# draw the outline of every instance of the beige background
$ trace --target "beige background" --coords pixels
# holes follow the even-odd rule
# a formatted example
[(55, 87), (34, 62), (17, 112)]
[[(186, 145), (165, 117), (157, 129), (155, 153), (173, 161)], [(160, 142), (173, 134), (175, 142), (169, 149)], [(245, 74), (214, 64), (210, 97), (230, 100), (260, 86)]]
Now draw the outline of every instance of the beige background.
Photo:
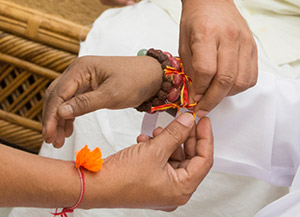
[(89, 25), (93, 23), (93, 22), (107, 7), (102, 5), (99, 0), (9, 0), (12, 2), (16, 3), (25, 7), (28, 7), (37, 10), (63, 18), (67, 19), (74, 22), (85, 25)]

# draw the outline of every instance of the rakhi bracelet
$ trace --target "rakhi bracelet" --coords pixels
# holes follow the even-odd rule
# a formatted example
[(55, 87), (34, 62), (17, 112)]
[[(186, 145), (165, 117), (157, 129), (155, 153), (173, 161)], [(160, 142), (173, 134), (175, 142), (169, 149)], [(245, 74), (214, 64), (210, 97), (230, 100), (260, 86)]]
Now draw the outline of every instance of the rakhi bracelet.
[(160, 89), (155, 96), (144, 102), (135, 109), (142, 112), (154, 113), (157, 111), (161, 111), (173, 108), (176, 108), (180, 114), (180, 108), (191, 108), (195, 107), (196, 103), (189, 104), (187, 82), (192, 83), (192, 81), (184, 72), (183, 65), (180, 58), (174, 57), (168, 52), (163, 52), (163, 51), (151, 48), (150, 50), (142, 49), (138, 52), (138, 56), (149, 56), (155, 58), (161, 65), (163, 72), (163, 81)]
[(87, 145), (85, 147), (80, 150), (80, 151), (75, 153), (76, 155), (75, 167), (77, 168), (80, 178), (81, 186), (81, 190), (79, 199), (76, 204), (72, 207), (63, 208), (61, 212), (60, 211), (59, 213), (57, 208), (54, 213), (50, 213), (54, 215), (54, 216), (67, 217), (67, 213), (73, 213), (76, 208), (78, 208), (83, 199), (85, 191), (85, 182), (84, 169), (85, 169), (92, 172), (97, 172), (101, 170), (102, 168), (103, 162), (101, 150), (97, 147), (92, 151), (91, 152)]
[(67, 217), (67, 213), (73, 213), (75, 209), (79, 206), (83, 199), (85, 191), (85, 181), (83, 169), (84, 168), (80, 167), (78, 168), (77, 168), (80, 178), (81, 186), (81, 190), (79, 199), (77, 203), (72, 207), (67, 208), (63, 208), (61, 212), (58, 212), (58, 208), (56, 208), (55, 213), (50, 213), (54, 215), (54, 216)]

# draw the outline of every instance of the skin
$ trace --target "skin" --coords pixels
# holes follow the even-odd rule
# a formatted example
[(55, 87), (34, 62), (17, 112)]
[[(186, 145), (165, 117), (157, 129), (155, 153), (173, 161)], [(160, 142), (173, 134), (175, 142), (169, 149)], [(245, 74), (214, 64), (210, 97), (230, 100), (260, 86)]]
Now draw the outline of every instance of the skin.
[(236, 94), (246, 90), (256, 84), (258, 71), (257, 62), (257, 47), (251, 32), (246, 22), (241, 15), (234, 4), (233, 0), (182, 0), (182, 14), (180, 26), (180, 30), (179, 53), (185, 68), (185, 72), (193, 79), (193, 85), (189, 87), (190, 99), (193, 102), (199, 102), (195, 109), (197, 116), (202, 117), (204, 116), (222, 101), (224, 97)]
[[(187, 74), (193, 79), (193, 86), (188, 85), (190, 102), (198, 102), (195, 110), (197, 117), (204, 117), (227, 96), (236, 94), (246, 90), (256, 84), (258, 71), (257, 60), (257, 47), (251, 32), (246, 22), (236, 8), (232, 0), (182, 0), (182, 16), (180, 26), (179, 52)], [(160, 74), (158, 63), (153, 60), (146, 68), (142, 61), (133, 58), (126, 65), (126, 60), (119, 63), (118, 57), (105, 59), (101, 57), (103, 61), (96, 63), (96, 58), (83, 57), (77, 60), (71, 65), (61, 77), (55, 80), (48, 90), (45, 97), (43, 120), (43, 134), (46, 142), (53, 143), (55, 147), (61, 147), (64, 143), (64, 139), (72, 134), (74, 117), (102, 108), (110, 108), (114, 109), (137, 106), (147, 99), (157, 91), (162, 78), (156, 75)], [(112, 4), (125, 5), (130, 1), (122, 0), (103, 0), (102, 4)], [(149, 72), (150, 64), (154, 67), (152, 71), (156, 73), (152, 76)], [(123, 84), (127, 86), (116, 89), (110, 87)], [(137, 73), (141, 68), (146, 72), (141, 75)], [(136, 96), (138, 88), (141, 92), (141, 96)], [(110, 66), (105, 63), (114, 64)], [(126, 90), (120, 93), (121, 89)], [(106, 93), (108, 97), (103, 97)]]
[[(196, 126), (192, 114), (186, 113), (178, 117), (164, 129), (159, 128), (154, 131), (154, 138), (150, 138), (144, 135), (139, 136), (138, 143), (120, 151), (104, 159), (103, 169), (97, 173), (85, 172), (86, 190), (80, 208), (145, 208), (171, 211), (184, 204), (189, 200), (193, 193), (209, 171), (213, 162), (213, 139), (210, 121), (206, 118), (201, 119)], [(71, 207), (77, 202), (80, 192), (80, 179), (73, 163), (65, 161), (46, 158), (34, 155), (0, 145), (1, 156), (0, 161), (0, 207), (43, 207), (47, 208), (66, 207)], [(185, 151), (181, 147), (181, 143), (185, 143)]]
[[(180, 27), (179, 53), (184, 65), (185, 71), (193, 80), (193, 85), (188, 87), (190, 95), (189, 96), (191, 102), (199, 102), (195, 109), (197, 117), (203, 117), (214, 108), (226, 97), (240, 93), (252, 87), (256, 84), (258, 71), (257, 60), (257, 46), (252, 34), (246, 22), (237, 9), (233, 0), (182, 0), (182, 11)], [(101, 0), (102, 4), (124, 6), (128, 3), (133, 5), (133, 2), (126, 0)]]
[(151, 57), (109, 57), (88, 56), (79, 58), (72, 63), (66, 71), (49, 86), (44, 97), (43, 112), (43, 135), (46, 142), (51, 143), (56, 147), (61, 147), (64, 143), (65, 138), (71, 135), (73, 131), (73, 122), (75, 117), (103, 108), (114, 109), (121, 109), (131, 107), (136, 107), (146, 100), (153, 96), (159, 90), (162, 79), (162, 70), (158, 61)]
[(135, 0), (100, 0), (101, 4), (109, 6), (126, 6), (135, 4)]

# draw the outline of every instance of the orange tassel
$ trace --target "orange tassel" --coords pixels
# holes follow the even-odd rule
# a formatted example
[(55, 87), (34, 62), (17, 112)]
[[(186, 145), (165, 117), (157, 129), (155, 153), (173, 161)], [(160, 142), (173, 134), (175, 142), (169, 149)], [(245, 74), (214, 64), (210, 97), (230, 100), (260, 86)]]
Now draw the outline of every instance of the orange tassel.
[(97, 172), (101, 170), (102, 168), (103, 162), (101, 150), (98, 147), (91, 151), (90, 150), (86, 144), (85, 147), (80, 150), (80, 151), (75, 153), (76, 155), (76, 159), (75, 164), (76, 162), (76, 168), (78, 168), (81, 166), (88, 170), (92, 172)]

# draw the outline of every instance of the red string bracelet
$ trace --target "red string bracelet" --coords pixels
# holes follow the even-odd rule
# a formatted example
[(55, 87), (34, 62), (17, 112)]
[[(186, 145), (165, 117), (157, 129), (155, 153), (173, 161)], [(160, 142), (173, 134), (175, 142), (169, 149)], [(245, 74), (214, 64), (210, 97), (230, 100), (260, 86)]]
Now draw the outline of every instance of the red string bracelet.
[(75, 153), (76, 155), (75, 167), (77, 168), (78, 173), (80, 177), (81, 185), (81, 190), (79, 199), (77, 203), (72, 207), (63, 208), (61, 212), (58, 212), (58, 209), (56, 208), (55, 212), (50, 214), (53, 214), (54, 216), (67, 217), (67, 213), (73, 213), (76, 208), (78, 208), (83, 199), (85, 191), (85, 178), (83, 169), (85, 169), (92, 172), (97, 172), (101, 170), (102, 168), (103, 162), (101, 150), (97, 147), (92, 151), (91, 152), (87, 145), (85, 147), (80, 150), (80, 151)]
[(63, 208), (61, 212), (58, 212), (58, 208), (57, 207), (55, 213), (52, 213), (54, 216), (67, 217), (67, 213), (73, 213), (75, 209), (79, 206), (83, 199), (85, 191), (85, 179), (83, 169), (83, 167), (78, 167), (77, 170), (79, 174), (81, 183), (81, 189), (80, 196), (78, 201), (73, 207), (67, 208)]

